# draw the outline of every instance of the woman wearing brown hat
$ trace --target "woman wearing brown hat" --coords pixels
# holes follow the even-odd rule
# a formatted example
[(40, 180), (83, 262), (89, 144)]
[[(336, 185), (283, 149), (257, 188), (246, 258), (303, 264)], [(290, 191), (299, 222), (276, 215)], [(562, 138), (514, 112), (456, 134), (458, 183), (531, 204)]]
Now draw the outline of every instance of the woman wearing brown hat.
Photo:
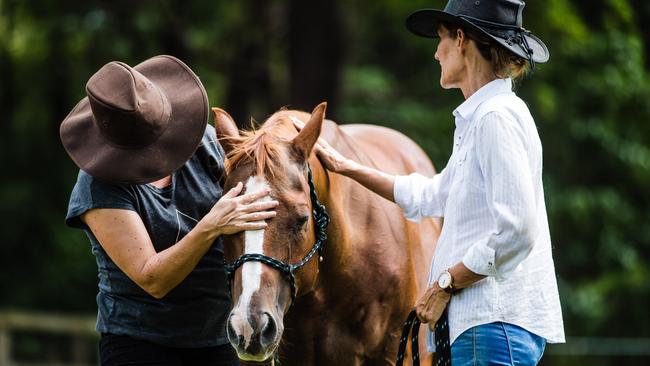
[(417, 220), (425, 216), (444, 217), (444, 223), (431, 267), (430, 288), (416, 306), (419, 318), (428, 323), (433, 332), (428, 335), (429, 348), (436, 351), (436, 365), (536, 365), (542, 356), (546, 342), (564, 342), (563, 324), (552, 255), (542, 183), (542, 148), (535, 123), (525, 103), (512, 92), (512, 80), (521, 77), (530, 66), (548, 61), (549, 54), (543, 42), (522, 27), (523, 2), (519, 0), (450, 0), (444, 10), (426, 9), (417, 11), (408, 17), (406, 24), (410, 31), (421, 36), (440, 39), (434, 58), (439, 62), (441, 69), (440, 85), (445, 89), (459, 88), (466, 99), (453, 113), (456, 125), (453, 152), (445, 169), (431, 179), (417, 174), (395, 177), (346, 159), (324, 141), (317, 146), (317, 152), (329, 169), (354, 179), (376, 192), (400, 205), (409, 219)]
[(208, 125), (208, 102), (206, 93), (198, 77), (181, 60), (168, 56), (156, 56), (132, 68), (121, 62), (110, 62), (92, 76), (86, 86), (87, 98), (81, 100), (61, 124), (60, 134), (64, 147), (72, 159), (81, 169), (70, 199), (66, 223), (87, 233), (97, 262), (99, 283), (97, 331), (101, 332), (100, 355), (102, 365), (239, 365), (237, 358), (228, 342), (225, 326), (230, 305), (223, 265), (223, 250), (220, 236), (244, 230), (264, 228), (266, 219), (274, 216), (275, 201), (255, 203), (269, 192), (240, 195), (242, 183), (222, 196), (219, 180), (223, 171), (224, 152), (216, 139), (213, 127)]

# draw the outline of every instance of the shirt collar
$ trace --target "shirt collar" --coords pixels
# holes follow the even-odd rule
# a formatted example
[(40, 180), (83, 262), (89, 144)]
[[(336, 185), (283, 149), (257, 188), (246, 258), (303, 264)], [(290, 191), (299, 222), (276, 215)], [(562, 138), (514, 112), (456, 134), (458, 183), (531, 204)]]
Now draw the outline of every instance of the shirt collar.
[(493, 96), (499, 94), (508, 93), (512, 92), (512, 78), (507, 78), (505, 79), (497, 79), (490, 82), (483, 86), (468, 98), (459, 106), (454, 110), (453, 114), (458, 124), (459, 120), (470, 122), (471, 121), (473, 114), (482, 103)]

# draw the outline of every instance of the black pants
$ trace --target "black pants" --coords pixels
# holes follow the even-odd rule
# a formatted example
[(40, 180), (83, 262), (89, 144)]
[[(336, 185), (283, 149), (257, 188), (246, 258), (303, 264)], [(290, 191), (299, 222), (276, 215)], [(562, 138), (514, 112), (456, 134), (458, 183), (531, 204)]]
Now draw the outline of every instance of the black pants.
[(239, 361), (235, 352), (229, 344), (220, 346), (201, 348), (176, 348), (163, 346), (146, 341), (132, 338), (128, 336), (108, 334), (103, 333), (99, 345), (100, 362), (102, 366), (137, 366), (142, 365), (171, 366), (239, 366)]

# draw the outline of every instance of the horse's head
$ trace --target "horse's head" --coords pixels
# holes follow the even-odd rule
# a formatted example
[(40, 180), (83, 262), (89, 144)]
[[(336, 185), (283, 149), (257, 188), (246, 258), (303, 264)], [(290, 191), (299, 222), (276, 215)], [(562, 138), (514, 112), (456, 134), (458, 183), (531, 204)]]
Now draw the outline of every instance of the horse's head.
[[(307, 162), (322, 126), (326, 104), (322, 102), (314, 111), (303, 129), (298, 134), (288, 113), (278, 112), (266, 121), (260, 130), (240, 135), (233, 120), (225, 111), (214, 108), (217, 136), (227, 153), (225, 191), (240, 182), (244, 184), (246, 194), (270, 187), (272, 197), (278, 201), (277, 214), (264, 230), (248, 231), (223, 238), (226, 262), (232, 264), (250, 254), (261, 254), (287, 264), (296, 264), (312, 249), (317, 235), (312, 214)], [(283, 317), (291, 305), (293, 296), (289, 277), (279, 267), (258, 258), (250, 261), (239, 261), (241, 265), (232, 267), (231, 295), (234, 306), (229, 316), (227, 329), (230, 342), (242, 360), (253, 361), (263, 361), (269, 359), (276, 351), (284, 331)], [(296, 293), (300, 296), (314, 287), (318, 272), (318, 253), (303, 266), (294, 272)]]

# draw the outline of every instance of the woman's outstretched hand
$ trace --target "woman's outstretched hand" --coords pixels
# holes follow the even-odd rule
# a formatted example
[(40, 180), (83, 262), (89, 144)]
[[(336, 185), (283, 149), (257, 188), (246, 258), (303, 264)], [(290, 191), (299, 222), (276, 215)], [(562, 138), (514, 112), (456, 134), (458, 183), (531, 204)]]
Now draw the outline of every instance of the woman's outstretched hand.
[(264, 229), (267, 225), (266, 220), (275, 217), (276, 213), (273, 209), (278, 206), (278, 202), (269, 198), (270, 188), (260, 191), (239, 196), (243, 188), (243, 184), (240, 182), (224, 195), (220, 199), (206, 216), (201, 221), (210, 231), (214, 231), (219, 235), (228, 235), (247, 230), (257, 230)]
[[(314, 147), (316, 153), (325, 167), (330, 171), (338, 173), (343, 173), (349, 169), (354, 162), (348, 159), (341, 154), (326, 141), (320, 137)], [(300, 131), (304, 127), (304, 123), (298, 119), (292, 118), (295, 127)]]
[[(326, 141), (320, 137), (314, 147), (316, 153), (322, 163), (327, 170), (343, 175), (352, 179), (374, 192), (389, 200), (394, 202), (394, 176), (369, 167), (364, 166), (351, 159), (348, 159), (341, 154)], [(291, 118), (295, 127), (300, 131), (304, 127), (304, 123), (294, 118)]]

